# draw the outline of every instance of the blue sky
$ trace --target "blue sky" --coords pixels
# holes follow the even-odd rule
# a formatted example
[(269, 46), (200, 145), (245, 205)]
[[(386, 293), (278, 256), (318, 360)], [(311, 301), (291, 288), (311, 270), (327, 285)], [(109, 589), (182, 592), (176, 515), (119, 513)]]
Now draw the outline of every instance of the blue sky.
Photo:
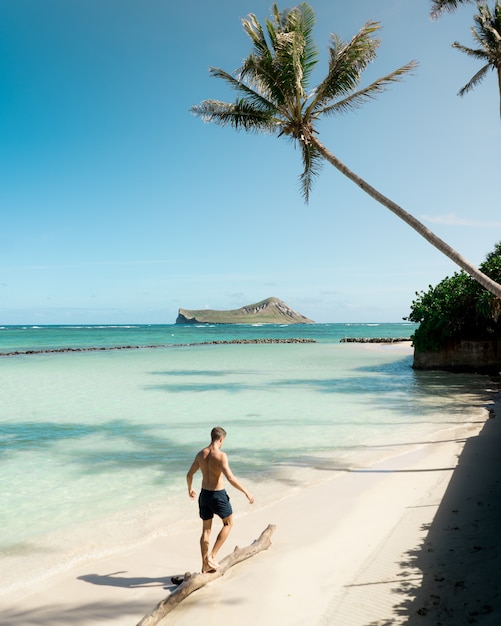
[[(309, 205), (304, 204), (299, 188), (300, 154), (287, 140), (251, 135), (204, 124), (188, 112), (191, 106), (205, 99), (235, 99), (224, 83), (208, 76), (209, 65), (234, 71), (250, 50), (240, 19), (252, 11), (261, 21), (268, 16), (272, 0), (188, 0), (184, 3), (160, 0), (0, 0), (0, 324), (101, 323), (174, 323), (179, 308), (233, 309), (274, 295), (317, 322), (399, 321), (408, 314), (414, 295), (458, 269), (416, 233), (327, 164), (316, 182)], [(381, 22), (379, 56), (366, 72), (364, 84), (416, 58), (420, 66), (414, 74), (356, 112), (328, 119), (319, 126), (321, 141), (348, 166), (420, 220), (477, 265), (501, 238), (499, 187), (501, 123), (495, 73), (462, 99), (456, 93), (481, 66), (450, 46), (455, 39), (470, 47), (473, 6), (431, 22), (428, 0), (312, 0), (317, 16), (316, 39), (320, 54), (317, 78), (324, 77), (330, 32), (349, 40), (370, 18)]]

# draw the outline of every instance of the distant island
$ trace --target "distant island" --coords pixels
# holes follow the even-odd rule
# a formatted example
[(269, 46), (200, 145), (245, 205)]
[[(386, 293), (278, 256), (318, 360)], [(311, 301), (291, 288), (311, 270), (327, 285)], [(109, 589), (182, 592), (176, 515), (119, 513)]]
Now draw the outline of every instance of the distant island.
[(271, 297), (257, 303), (248, 305), (234, 310), (213, 310), (209, 309), (195, 310), (179, 309), (176, 324), (293, 324), (311, 324), (316, 322), (295, 311), (285, 303), (276, 297)]

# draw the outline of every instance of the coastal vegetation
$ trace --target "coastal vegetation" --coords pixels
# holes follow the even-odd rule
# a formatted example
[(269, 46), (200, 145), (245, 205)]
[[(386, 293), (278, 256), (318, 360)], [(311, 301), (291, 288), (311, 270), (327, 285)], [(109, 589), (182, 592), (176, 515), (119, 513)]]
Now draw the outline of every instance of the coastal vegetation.
[[(501, 337), (501, 305), (499, 299), (495, 298), (464, 272), (456, 272), (453, 276), (444, 278), (438, 285), (429, 287), (428, 291), (417, 293), (411, 307), (411, 312), (407, 319), (420, 325), (411, 337), (416, 352), (437, 351), (452, 343), (462, 340), (477, 341), (485, 341), (496, 340)], [(501, 282), (501, 242), (499, 242), (479, 268), (497, 282)]]
[[(383, 92), (391, 85), (416, 68), (416, 62), (412, 61), (364, 87), (360, 87), (363, 72), (375, 59), (380, 40), (374, 37), (381, 25), (376, 21), (368, 21), (351, 40), (346, 42), (335, 34), (331, 35), (327, 76), (313, 89), (310, 80), (318, 59), (318, 51), (313, 39), (315, 12), (306, 2), (294, 8), (281, 11), (274, 3), (271, 16), (262, 26), (254, 14), (242, 20), (243, 28), (251, 41), (252, 50), (239, 69), (231, 74), (213, 66), (210, 70), (211, 75), (224, 81), (237, 92), (237, 99), (231, 103), (210, 99), (192, 107), (192, 112), (204, 121), (249, 132), (261, 132), (287, 138), (300, 147), (303, 163), (303, 171), (300, 178), (304, 198), (308, 201), (314, 178), (319, 174), (322, 163), (327, 161), (373, 198), (400, 218), (494, 295), (501, 299), (501, 285), (482, 272), (413, 216), (352, 171), (319, 141), (317, 123), (323, 118), (354, 110)], [(448, 3), (454, 9), (458, 2)]]

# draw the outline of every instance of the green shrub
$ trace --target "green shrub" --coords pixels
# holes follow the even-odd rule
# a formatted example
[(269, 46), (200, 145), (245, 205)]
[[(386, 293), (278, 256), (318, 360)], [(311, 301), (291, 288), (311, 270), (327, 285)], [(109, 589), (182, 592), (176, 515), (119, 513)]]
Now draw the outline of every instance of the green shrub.
[[(413, 302), (408, 320), (420, 324), (412, 337), (416, 351), (437, 351), (448, 342), (461, 339), (475, 340), (488, 339), (501, 335), (501, 301), (481, 286), (465, 272), (461, 271), (443, 280), (435, 287), (430, 286), (428, 291), (416, 293), (417, 298)], [(480, 267), (483, 272), (497, 282), (501, 283), (501, 242), (499, 242)]]

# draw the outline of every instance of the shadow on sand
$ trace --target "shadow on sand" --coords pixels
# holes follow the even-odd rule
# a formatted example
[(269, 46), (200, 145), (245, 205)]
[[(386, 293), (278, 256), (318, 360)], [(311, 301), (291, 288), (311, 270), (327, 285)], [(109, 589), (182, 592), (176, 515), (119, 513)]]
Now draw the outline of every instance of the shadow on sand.
[(471, 624), (496, 625), (501, 624), (501, 398), (497, 397), (496, 414), (491, 410), (491, 417), (497, 417), (487, 421), (478, 436), (468, 439), (459, 458), (458, 463), (435, 516), (429, 527), (423, 544), (406, 554), (407, 560), (399, 564), (402, 570), (422, 574), (422, 583), (417, 587), (402, 580), (395, 592), (404, 600), (395, 602), (395, 619), (377, 621), (378, 626), (401, 624), (408, 626), (466, 626)]
[(111, 586), (124, 588), (161, 587), (165, 589), (172, 589), (176, 587), (171, 581), (171, 576), (154, 578), (148, 577), (128, 577), (119, 575), (127, 573), (124, 571), (120, 571), (104, 575), (90, 574), (79, 576), (78, 579), (91, 584), (105, 586)]
[(70, 608), (61, 606), (60, 602), (41, 607), (35, 610), (20, 606), (16, 609), (12, 609), (2, 612), (0, 616), (0, 625), (5, 626), (58, 626), (86, 626), (90, 624), (116, 624), (119, 618), (124, 626), (131, 626), (137, 623), (140, 618), (151, 610), (151, 603), (146, 600), (135, 599), (130, 601), (102, 602), (83, 602)]

